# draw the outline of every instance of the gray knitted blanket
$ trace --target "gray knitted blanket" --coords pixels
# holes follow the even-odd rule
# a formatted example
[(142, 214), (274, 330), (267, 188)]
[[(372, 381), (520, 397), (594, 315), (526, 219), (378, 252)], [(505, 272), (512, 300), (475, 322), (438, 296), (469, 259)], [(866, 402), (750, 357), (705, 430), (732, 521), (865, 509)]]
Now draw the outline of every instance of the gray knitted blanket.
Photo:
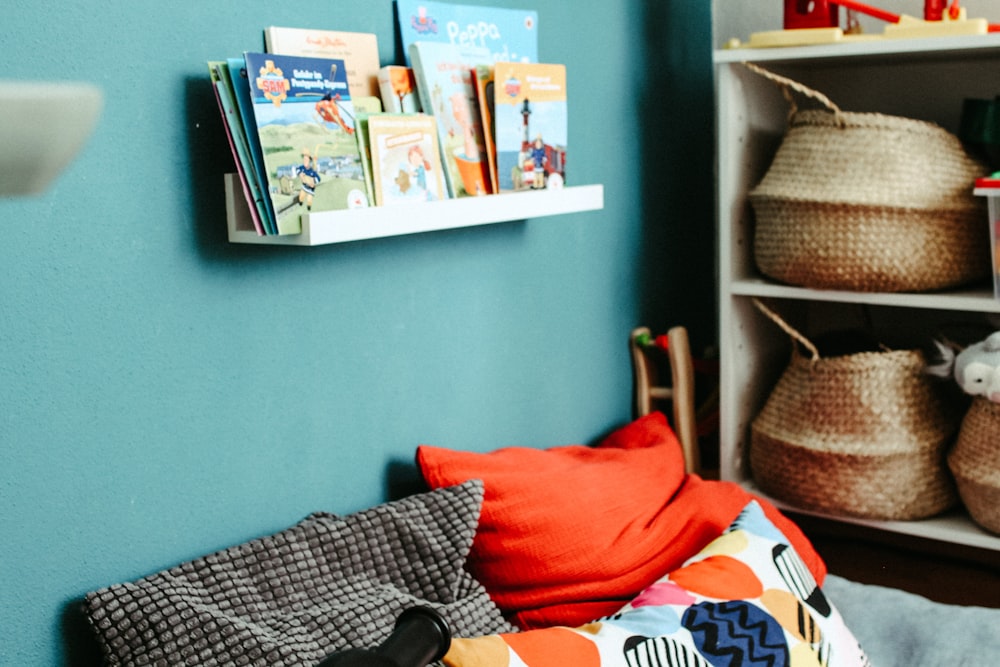
[(346, 516), (318, 513), (283, 531), (200, 558), (136, 581), (109, 586), (86, 595), (86, 611), (110, 665), (314, 665), (335, 649), (376, 646), (391, 632), (398, 613), (408, 606), (426, 605), (444, 615), (456, 637), (517, 631), (505, 621), (483, 588), (463, 567), (475, 534), (483, 496), (483, 484), (477, 480), (414, 496)]

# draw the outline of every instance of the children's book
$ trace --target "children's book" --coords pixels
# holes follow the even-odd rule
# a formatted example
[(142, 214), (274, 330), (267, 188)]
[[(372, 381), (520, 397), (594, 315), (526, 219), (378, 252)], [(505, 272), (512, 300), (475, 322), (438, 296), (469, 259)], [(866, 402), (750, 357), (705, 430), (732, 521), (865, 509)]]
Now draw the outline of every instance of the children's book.
[(492, 194), (499, 192), (496, 161), (495, 134), (495, 125), (493, 116), (494, 108), (494, 67), (487, 65), (480, 65), (472, 70), (472, 79), (475, 90), (483, 128), (484, 145)]
[(250, 153), (252, 176), (260, 188), (264, 205), (264, 214), (262, 221), (266, 233), (270, 235), (279, 234), (271, 196), (267, 195), (267, 179), (262, 150), (254, 119), (253, 108), (245, 58), (228, 58), (227, 63), (234, 95)]
[(388, 112), (399, 113), (413, 113), (421, 111), (416, 83), (412, 68), (398, 65), (389, 65), (381, 68), (378, 75), (379, 90), (384, 110)]
[(491, 193), (482, 123), (472, 81), (472, 70), (479, 65), (490, 65), (492, 61), (489, 51), (484, 48), (461, 48), (451, 44), (436, 42), (417, 42), (410, 46), (411, 59), (423, 111), (435, 117), (442, 160), (445, 167), (446, 182), (450, 197), (477, 196)]
[(436, 134), (436, 124), (433, 118), (423, 113), (411, 114), (382, 113), (368, 117), (368, 131), (372, 154), (372, 167), (375, 186), (375, 199), (378, 206), (390, 206), (445, 199), (447, 194)]
[(363, 113), (370, 114), (383, 112), (383, 108), (380, 100), (369, 96), (360, 98), (359, 100), (352, 100), (352, 105), (356, 114)]
[(416, 42), (441, 42), (464, 47), (480, 47), (489, 49), (493, 61), (538, 62), (538, 17), (536, 11), (486, 6), (476, 6), (424, 0), (396, 0), (396, 18), (407, 63), (411, 64), (410, 45)]
[(343, 60), (258, 53), (245, 53), (255, 130), (261, 147), (268, 193), (274, 210), (279, 234), (301, 233), (301, 214), (306, 213), (368, 206), (368, 198), (354, 126), (355, 120)]
[(369, 203), (374, 203), (374, 188), (371, 170), (371, 153), (367, 130), (368, 126), (368, 117), (373, 114), (383, 113), (381, 104), (369, 97), (365, 97), (360, 104), (355, 103), (355, 135), (361, 157), (362, 169), (366, 185), (366, 191), (368, 195)]
[(363, 97), (379, 97), (377, 77), (380, 66), (377, 38), (376, 34), (327, 30), (270, 26), (265, 31), (265, 45), (268, 53), (309, 57), (339, 59), (344, 61), (351, 97), (355, 104)]
[(376, 202), (375, 193), (372, 171), (372, 160), (370, 144), (368, 134), (368, 124), (369, 114), (365, 112), (357, 112), (355, 122), (355, 134), (361, 158), (362, 170), (368, 195), (369, 203), (375, 206)]
[(499, 192), (505, 192), (530, 189), (557, 188), (564, 186), (568, 128), (566, 78), (565, 66), (557, 64), (519, 63), (496, 63), (494, 68), (495, 102), (494, 116)]
[(244, 196), (247, 202), (254, 231), (259, 235), (266, 234), (263, 222), (267, 215), (260, 184), (253, 176), (253, 167), (244, 127), (240, 118), (229, 77), (228, 66), (225, 61), (208, 61), (208, 67), (216, 98), (222, 117), (227, 137), (232, 153)]

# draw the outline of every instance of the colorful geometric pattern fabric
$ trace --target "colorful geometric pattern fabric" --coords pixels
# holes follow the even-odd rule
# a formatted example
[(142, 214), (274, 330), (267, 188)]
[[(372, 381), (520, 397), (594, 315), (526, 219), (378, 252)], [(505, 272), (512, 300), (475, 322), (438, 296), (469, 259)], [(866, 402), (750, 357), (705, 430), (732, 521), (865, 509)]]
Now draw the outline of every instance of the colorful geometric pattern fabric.
[(556, 627), (511, 634), (469, 639), (455, 639), (443, 663), (451, 667), (705, 667), (871, 667), (864, 652), (784, 536), (769, 521), (757, 501), (749, 503), (725, 533), (675, 571), (661, 578), (615, 615), (575, 628)]

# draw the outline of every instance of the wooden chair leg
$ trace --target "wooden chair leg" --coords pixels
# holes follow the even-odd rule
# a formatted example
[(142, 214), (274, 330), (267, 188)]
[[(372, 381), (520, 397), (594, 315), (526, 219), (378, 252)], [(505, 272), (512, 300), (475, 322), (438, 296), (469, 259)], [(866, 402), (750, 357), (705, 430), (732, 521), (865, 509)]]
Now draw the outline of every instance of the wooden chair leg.
[(669, 363), (670, 373), (669, 383), (662, 382), (658, 376), (656, 365), (650, 358), (651, 336), (649, 329), (645, 327), (634, 328), (630, 337), (630, 350), (633, 368), (635, 411), (638, 416), (644, 416), (655, 409), (659, 402), (669, 401), (671, 405), (672, 424), (682, 447), (687, 472), (700, 473), (700, 453), (697, 435), (694, 393), (694, 371), (687, 329), (677, 325), (667, 331), (666, 357)]

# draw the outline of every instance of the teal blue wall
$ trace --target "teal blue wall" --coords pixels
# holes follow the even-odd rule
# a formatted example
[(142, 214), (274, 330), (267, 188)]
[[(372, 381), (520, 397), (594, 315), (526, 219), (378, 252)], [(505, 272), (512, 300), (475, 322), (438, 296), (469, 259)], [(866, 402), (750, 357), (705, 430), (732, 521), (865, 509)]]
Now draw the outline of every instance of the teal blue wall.
[[(652, 47), (657, 67), (669, 66), (670, 52), (650, 43), (649, 20), (673, 22), (672, 34), (696, 52), (708, 48), (709, 10), (684, 7), (703, 3), (577, 0), (509, 3), (538, 9), (542, 59), (569, 64), (571, 183), (604, 183), (604, 211), (460, 230), (304, 249), (232, 245), (226, 242), (221, 174), (232, 169), (204, 61), (261, 48), (264, 25), (307, 25), (378, 33), (383, 63), (396, 62), (391, 1), (350, 2), (79, 2), (12, 0), (0, 22), (4, 78), (89, 79), (104, 88), (107, 109), (79, 159), (40, 198), (0, 200), (0, 600), (0, 665), (95, 664), (77, 604), (88, 590), (141, 576), (214, 550), (284, 528), (314, 510), (351, 512), (394, 496), (419, 442), (482, 450), (513, 443), (539, 446), (592, 440), (631, 416), (626, 336), (635, 324), (682, 321), (709, 332), (712, 308), (691, 294), (713, 294), (711, 284), (657, 284), (651, 266), (692, 263), (710, 283), (711, 188), (664, 224), (664, 193), (650, 199), (644, 132), (662, 120), (646, 114), (661, 104), (679, 104), (671, 90), (652, 91), (660, 101), (653, 107), (643, 61)], [(711, 115), (708, 59), (695, 68), (695, 110)], [(706, 156), (660, 155), (654, 168), (676, 159), (708, 171)], [(699, 240), (678, 240), (668, 230), (701, 227)], [(646, 233), (665, 224), (668, 232), (650, 245)]]

